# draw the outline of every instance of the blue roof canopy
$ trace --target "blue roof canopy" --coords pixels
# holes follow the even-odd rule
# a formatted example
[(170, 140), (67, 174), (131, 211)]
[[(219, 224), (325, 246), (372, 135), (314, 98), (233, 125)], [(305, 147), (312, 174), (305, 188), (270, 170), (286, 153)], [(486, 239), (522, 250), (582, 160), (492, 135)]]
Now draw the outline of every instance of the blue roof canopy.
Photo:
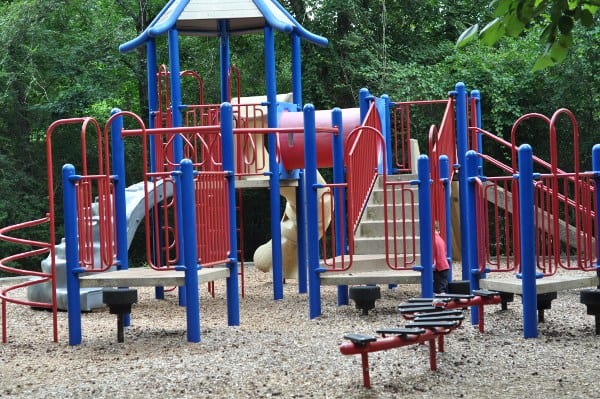
[(328, 40), (321, 36), (313, 34), (304, 28), (275, 0), (170, 0), (147, 28), (136, 38), (120, 46), (120, 52), (128, 52), (144, 44), (152, 38), (162, 35), (172, 29), (177, 29), (181, 35), (216, 36), (221, 35), (220, 22), (227, 21), (227, 33), (238, 35), (260, 31), (268, 26), (278, 31), (288, 33), (295, 33), (302, 38), (319, 45), (328, 45)]

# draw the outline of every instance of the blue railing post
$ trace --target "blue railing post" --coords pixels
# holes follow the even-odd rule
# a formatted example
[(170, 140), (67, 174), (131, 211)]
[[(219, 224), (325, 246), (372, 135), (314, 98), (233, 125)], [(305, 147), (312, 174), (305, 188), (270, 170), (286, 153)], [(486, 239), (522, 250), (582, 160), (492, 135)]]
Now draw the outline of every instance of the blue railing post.
[(302, 63), (301, 52), (301, 38), (296, 32), (292, 32), (291, 36), (292, 58), (291, 66), (292, 80), (293, 102), (299, 106), (302, 104), (302, 78), (301, 67)]
[(223, 103), (221, 106), (221, 128), (223, 169), (226, 174), (227, 178), (229, 225), (230, 249), (229, 259), (227, 266), (229, 269), (229, 276), (227, 279), (227, 296), (228, 324), (232, 326), (239, 326), (239, 299), (238, 276), (238, 261), (236, 204), (235, 173), (233, 124), (233, 111), (231, 103)]
[[(269, 157), (270, 197), (271, 236), (272, 248), (272, 264), (274, 300), (283, 299), (283, 280), (280, 218), (281, 220), (280, 197), (280, 185), (279, 166), (275, 155), (277, 152), (277, 141), (275, 133), (269, 133), (267, 141)], [(278, 126), (277, 113), (277, 97), (274, 30), (268, 26), (264, 28), (264, 48), (266, 83), (267, 108), (268, 110), (267, 119), (269, 128), (274, 128)]]
[[(116, 265), (118, 270), (124, 270), (128, 269), (128, 238), (127, 227), (126, 194), (125, 150), (122, 136), (123, 124), (123, 117), (119, 116), (112, 121), (111, 126), (111, 138), (113, 173), (116, 177), (115, 184), (115, 219), (116, 231), (117, 253)], [(123, 326), (130, 326), (130, 314), (128, 313), (123, 315)], [(115, 108), (111, 112), (111, 116), (121, 111), (120, 110)]]
[(298, 292), (304, 294), (308, 292), (307, 271), (308, 273), (307, 262), (307, 230), (306, 201), (305, 174), (304, 170), (299, 170), (298, 177), (298, 186), (296, 190), (296, 206), (297, 228), (297, 242), (298, 248), (297, 252), (298, 266)]
[[(594, 173), (595, 189), (595, 208), (596, 210), (595, 215), (596, 221), (595, 219), (596, 233), (598, 237), (598, 232), (600, 229), (600, 214), (599, 216), (600, 205), (600, 144), (593, 145), (592, 154), (592, 169)], [(596, 256), (596, 264), (597, 274), (600, 280), (600, 256)], [(600, 254), (600, 239), (596, 238), (596, 254)]]
[(77, 213), (77, 198), (74, 183), (79, 177), (75, 175), (75, 169), (73, 165), (67, 164), (63, 166), (62, 173), (63, 198), (66, 259), (67, 306), (68, 316), (69, 340), (69, 345), (80, 345), (82, 340), (81, 323), (80, 288), (78, 275), (81, 271), (79, 264)]
[(425, 154), (418, 157), (417, 163), (419, 186), (418, 190), (419, 200), (419, 218), (420, 240), (421, 264), (421, 297), (433, 297), (433, 247), (431, 205), (431, 183), (429, 159)]
[(308, 266), (309, 298), (309, 316), (311, 319), (321, 315), (320, 289), (319, 240), (318, 214), (319, 210), (318, 204), (317, 185), (316, 134), (315, 110), (313, 104), (307, 104), (304, 108), (304, 144), (305, 166), (306, 202), (307, 230)]
[[(342, 112), (340, 108), (334, 108), (332, 112), (332, 126), (337, 127), (337, 131), (332, 137), (333, 163), (333, 182), (335, 185), (333, 191), (333, 201), (335, 237), (335, 256), (346, 254), (347, 232), (346, 225), (347, 227), (345, 207), (345, 190), (337, 186), (345, 181), (344, 170), (344, 150), (343, 123)], [(347, 305), (349, 301), (348, 285), (340, 285), (338, 288), (338, 305)]]
[(180, 180), (182, 199), (181, 204), (184, 220), (193, 221), (190, 223), (182, 223), (184, 241), (184, 252), (183, 257), (184, 261), (186, 302), (187, 338), (188, 342), (200, 342), (200, 313), (198, 287), (198, 266), (196, 222), (195, 195), (194, 173), (192, 161), (185, 159), (181, 161), (181, 180)]
[(534, 212), (533, 158), (531, 145), (524, 144), (519, 147), (518, 153), (519, 177), (519, 197), (520, 239), (521, 254), (520, 259), (521, 265), (522, 287), (523, 317), (523, 328), (524, 338), (535, 338), (538, 336), (537, 325), (537, 302), (535, 253), (536, 249)]
[[(151, 38), (146, 42), (147, 64), (147, 73), (148, 111), (149, 111), (147, 124), (149, 128), (155, 128), (155, 117), (158, 111), (158, 98), (159, 94), (157, 88), (157, 66), (156, 43), (155, 39)], [(151, 135), (148, 144), (150, 167), (150, 171), (155, 172), (157, 171), (155, 152), (157, 141), (155, 135)], [(161, 247), (161, 237), (157, 237), (153, 229), (151, 235), (151, 244), (154, 248)], [(155, 289), (155, 299), (164, 299), (164, 287), (158, 285)], [(150, 224), (158, 223), (162, 223), (162, 220), (154, 220), (154, 214), (150, 214), (151, 219)], [(162, 259), (152, 259), (156, 264)], [(152, 254), (154, 258), (156, 253), (153, 249)]]
[(359, 92), (359, 98), (360, 120), (361, 124), (364, 120), (368, 112), (370, 104), (371, 96), (370, 91), (366, 88), (361, 88)]
[(443, 185), (444, 191), (445, 224), (446, 228), (446, 243), (447, 259), (450, 267), (449, 278), (450, 282), (452, 279), (452, 231), (451, 208), (451, 194), (450, 167), (449, 159), (447, 155), (442, 155), (439, 159), (440, 177)]
[[(112, 121), (111, 126), (112, 165), (112, 173), (116, 176), (115, 185), (115, 223), (117, 227), (116, 235), (117, 247), (117, 266), (119, 270), (128, 268), (128, 249), (127, 226), (126, 203), (126, 177), (125, 166), (124, 143), (121, 135), (123, 128), (123, 117), (119, 116)], [(115, 108), (111, 112), (111, 116), (121, 111), (120, 110)]]
[(465, 164), (466, 153), (468, 149), (467, 133), (467, 128), (466, 89), (464, 83), (460, 82), (455, 85), (456, 107), (457, 159), (459, 167), (458, 173), (459, 187), (460, 228), (461, 232), (461, 259), (463, 260), (462, 275), (462, 280), (469, 280), (469, 270), (465, 265), (464, 259), (468, 258), (468, 250), (466, 244), (469, 226), (466, 219), (467, 213), (466, 203), (467, 189), (467, 180)]
[(221, 99), (221, 103), (230, 101), (229, 95), (230, 91), (229, 82), (230, 57), (229, 36), (229, 22), (226, 20), (219, 20), (218, 23), (220, 46), (220, 79)]
[[(471, 90), (471, 96), (475, 101), (475, 110), (477, 118), (476, 122), (477, 124), (476, 128), (482, 128), (481, 103), (481, 95), (479, 90)], [(477, 134), (477, 145), (476, 152), (483, 154), (483, 138), (481, 134)], [(479, 158), (478, 163), (479, 174), (483, 176), (483, 158)]]
[[(478, 229), (477, 206), (477, 188), (476, 179), (478, 176), (478, 157), (475, 151), (469, 150), (466, 154), (464, 173), (466, 177), (467, 185), (465, 204), (466, 214), (464, 219), (468, 227), (466, 230), (466, 239), (463, 243), (463, 247), (466, 248), (466, 257), (463, 258), (463, 270), (469, 270), (469, 280), (470, 292), (480, 288), (480, 282), (481, 274), (479, 270), (478, 257), (478, 240), (477, 233)], [(478, 306), (473, 306), (471, 310), (471, 321), (473, 325), (478, 324), (479, 320)]]

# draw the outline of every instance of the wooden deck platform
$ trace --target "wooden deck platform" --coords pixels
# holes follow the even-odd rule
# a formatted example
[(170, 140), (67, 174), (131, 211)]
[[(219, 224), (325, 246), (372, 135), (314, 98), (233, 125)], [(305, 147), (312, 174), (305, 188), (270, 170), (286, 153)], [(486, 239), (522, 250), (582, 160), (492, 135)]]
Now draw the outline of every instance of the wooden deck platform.
[(320, 275), (321, 285), (349, 285), (372, 284), (421, 284), (421, 276), (420, 272), (414, 271), (398, 271), (388, 270), (386, 271), (379, 271), (343, 272), (325, 272)]
[[(321, 285), (349, 285), (372, 284), (421, 284), (421, 272), (410, 270), (393, 270), (388, 267), (385, 254), (360, 254), (352, 256), (352, 264), (347, 271), (331, 271), (320, 273)], [(336, 264), (341, 266), (344, 262), (343, 257), (338, 256), (333, 259), (328, 259), (327, 264), (330, 265)], [(350, 258), (346, 255), (344, 261), (349, 262)], [(327, 267), (325, 264), (321, 263), (321, 267)]]
[[(536, 286), (537, 294), (542, 294), (581, 288), (594, 287), (599, 284), (599, 278), (591, 272), (589, 276), (554, 276), (541, 278), (536, 280)], [(522, 294), (522, 280), (518, 279), (499, 279), (488, 278), (480, 280), (480, 287), (488, 290), (518, 294)]]
[[(149, 268), (131, 268), (131, 269), (81, 275), (79, 280), (81, 288), (90, 287), (140, 287), (147, 286), (151, 287), (156, 286), (181, 286), (185, 284), (185, 275), (183, 271), (167, 270), (169, 271), (159, 271)], [(204, 268), (198, 271), (198, 282), (203, 283), (217, 280), (229, 277), (229, 269), (225, 267), (215, 267), (213, 268)]]

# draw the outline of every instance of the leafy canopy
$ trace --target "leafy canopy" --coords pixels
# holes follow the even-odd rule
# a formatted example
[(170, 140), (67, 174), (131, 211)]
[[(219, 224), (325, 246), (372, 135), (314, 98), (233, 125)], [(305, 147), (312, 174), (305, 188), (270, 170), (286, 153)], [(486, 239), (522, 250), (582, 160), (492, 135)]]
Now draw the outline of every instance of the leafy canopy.
[(574, 28), (579, 25), (590, 30), (597, 22), (597, 12), (600, 6), (600, 0), (493, 0), (490, 4), (495, 18), (481, 29), (478, 24), (472, 25), (461, 34), (456, 44), (459, 48), (477, 39), (486, 45), (493, 46), (504, 36), (517, 37), (536, 24), (540, 25), (544, 28), (540, 36), (540, 40), (545, 46), (545, 50), (537, 59), (533, 67), (534, 72), (554, 65), (563, 61), (573, 44), (573, 38)]

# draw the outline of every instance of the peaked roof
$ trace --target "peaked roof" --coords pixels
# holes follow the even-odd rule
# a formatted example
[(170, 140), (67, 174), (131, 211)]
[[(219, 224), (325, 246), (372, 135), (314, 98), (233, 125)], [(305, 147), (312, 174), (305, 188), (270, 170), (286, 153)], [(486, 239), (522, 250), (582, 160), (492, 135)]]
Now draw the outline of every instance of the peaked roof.
[[(165, 33), (174, 28), (182, 35), (215, 36), (221, 35), (221, 25), (230, 34), (238, 35), (260, 31), (267, 26), (279, 31), (287, 33), (296, 32), (300, 37), (320, 45), (327, 45), (327, 39), (312, 33), (303, 28), (276, 0), (170, 0), (150, 24), (147, 29), (136, 38), (120, 46), (120, 51), (125, 52), (130, 51), (143, 44), (150, 39)], [(223, 26), (222, 22), (227, 22)]]

